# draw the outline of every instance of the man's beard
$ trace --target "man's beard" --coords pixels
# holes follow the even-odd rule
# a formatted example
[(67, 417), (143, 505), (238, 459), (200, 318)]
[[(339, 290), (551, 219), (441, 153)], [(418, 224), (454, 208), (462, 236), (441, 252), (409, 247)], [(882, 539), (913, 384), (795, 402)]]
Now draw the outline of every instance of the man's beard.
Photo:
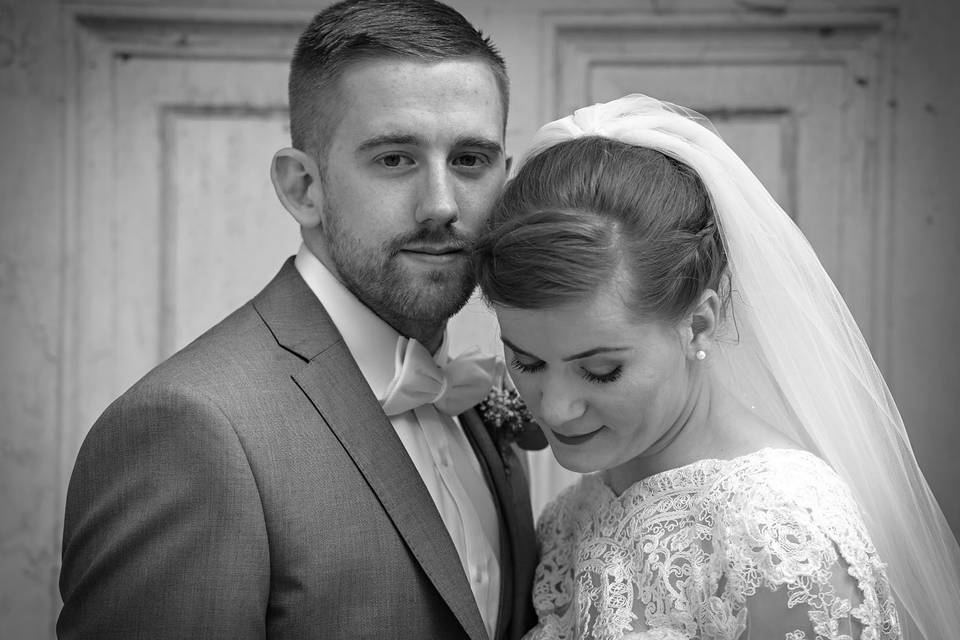
[(375, 249), (363, 246), (358, 240), (344, 233), (337, 223), (338, 215), (328, 216), (326, 232), (329, 253), (345, 286), (363, 303), (395, 328), (441, 325), (464, 306), (476, 286), (470, 259), (463, 260), (453, 265), (415, 274), (400, 258), (401, 250), (411, 245), (423, 244), (462, 247), (465, 255), (470, 257), (473, 241), (450, 227), (438, 229), (422, 227), (411, 233), (394, 239)]

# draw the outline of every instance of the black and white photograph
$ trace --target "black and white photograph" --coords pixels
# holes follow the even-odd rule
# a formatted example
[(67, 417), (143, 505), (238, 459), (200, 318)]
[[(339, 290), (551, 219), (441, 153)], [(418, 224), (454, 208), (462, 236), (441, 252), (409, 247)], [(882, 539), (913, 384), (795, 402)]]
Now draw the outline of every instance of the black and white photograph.
[(254, 639), (623, 640), (947, 640), (960, 638), (960, 195), (960, 2), (942, 0), (0, 0), (0, 586), (0, 637), (12, 640)]

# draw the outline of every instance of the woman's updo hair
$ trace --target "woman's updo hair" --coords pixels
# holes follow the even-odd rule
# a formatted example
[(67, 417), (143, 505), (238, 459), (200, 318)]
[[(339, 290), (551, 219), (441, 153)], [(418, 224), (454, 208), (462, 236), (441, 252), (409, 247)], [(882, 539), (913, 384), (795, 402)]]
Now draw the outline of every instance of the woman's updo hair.
[(726, 270), (726, 257), (707, 191), (697, 174), (684, 164), (657, 151), (598, 136), (587, 136), (559, 143), (530, 158), (507, 185), (476, 245), (477, 281), (487, 302), (519, 309), (542, 309), (591, 299), (596, 293), (616, 282), (625, 294), (625, 303), (638, 318), (677, 321), (690, 311), (705, 288), (719, 291)]

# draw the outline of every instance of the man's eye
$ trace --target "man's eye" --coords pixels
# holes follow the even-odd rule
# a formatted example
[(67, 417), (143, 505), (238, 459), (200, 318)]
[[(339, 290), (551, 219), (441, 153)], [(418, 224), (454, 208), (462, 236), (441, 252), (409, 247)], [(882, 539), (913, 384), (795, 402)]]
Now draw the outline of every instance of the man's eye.
[(454, 165), (466, 168), (475, 168), (483, 165), (487, 163), (487, 159), (483, 156), (478, 154), (465, 154), (457, 157), (454, 161)]
[(401, 154), (388, 154), (378, 158), (377, 161), (384, 166), (390, 168), (396, 168), (412, 164), (412, 160), (408, 157)]

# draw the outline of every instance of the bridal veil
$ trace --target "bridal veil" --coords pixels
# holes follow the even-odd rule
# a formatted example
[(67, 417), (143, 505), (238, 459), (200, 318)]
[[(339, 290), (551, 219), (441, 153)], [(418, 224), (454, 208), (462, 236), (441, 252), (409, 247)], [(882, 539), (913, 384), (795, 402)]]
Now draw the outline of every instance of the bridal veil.
[(695, 169), (708, 190), (728, 258), (730, 303), (724, 333), (710, 362), (713, 377), (759, 415), (828, 462), (851, 487), (881, 558), (886, 562), (907, 639), (940, 640), (960, 635), (960, 549), (917, 463), (897, 407), (861, 333), (842, 298), (803, 234), (739, 157), (717, 135), (705, 117), (682, 107), (637, 94), (581, 109), (540, 129), (526, 158), (556, 143), (583, 136), (600, 136), (655, 149)]

